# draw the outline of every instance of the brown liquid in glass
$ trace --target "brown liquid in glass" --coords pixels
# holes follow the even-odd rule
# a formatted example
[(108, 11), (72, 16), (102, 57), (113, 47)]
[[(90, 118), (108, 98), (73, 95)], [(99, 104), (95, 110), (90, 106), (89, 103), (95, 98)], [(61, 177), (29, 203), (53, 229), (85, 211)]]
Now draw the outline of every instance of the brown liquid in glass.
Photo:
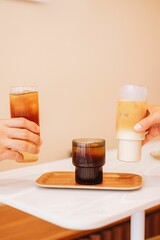
[(34, 91), (36, 92), (28, 92), (20, 94), (10, 94), (10, 104), (11, 116), (12, 118), (19, 117), (23, 117), (38, 124), (39, 126), (39, 113), (38, 96), (38, 92)]
[(76, 167), (75, 174), (76, 178), (76, 182), (80, 184), (89, 184), (89, 185), (93, 184), (97, 184), (102, 182), (103, 178), (103, 174), (102, 167), (105, 163), (105, 150), (104, 146), (89, 147), (83, 146), (85, 147), (77, 146), (73, 146), (72, 157), (73, 166), (74, 164)]

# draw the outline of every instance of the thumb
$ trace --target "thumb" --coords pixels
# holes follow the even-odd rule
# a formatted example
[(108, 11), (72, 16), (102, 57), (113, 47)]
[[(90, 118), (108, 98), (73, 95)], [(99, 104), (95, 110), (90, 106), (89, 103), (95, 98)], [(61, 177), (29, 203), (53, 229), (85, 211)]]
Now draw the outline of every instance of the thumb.
[(141, 132), (145, 131), (151, 127), (152, 125), (156, 123), (156, 121), (154, 117), (155, 116), (150, 115), (149, 116), (143, 119), (136, 124), (133, 129), (137, 132)]

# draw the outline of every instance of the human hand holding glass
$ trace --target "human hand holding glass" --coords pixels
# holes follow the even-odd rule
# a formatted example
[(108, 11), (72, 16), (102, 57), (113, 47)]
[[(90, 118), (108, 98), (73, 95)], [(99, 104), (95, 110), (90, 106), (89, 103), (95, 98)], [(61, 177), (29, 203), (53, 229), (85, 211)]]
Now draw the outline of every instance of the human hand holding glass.
[(24, 156), (18, 151), (21, 150), (32, 153), (33, 154), (38, 154), (39, 152), (40, 146), (42, 141), (41, 140), (39, 134), (39, 126), (35, 123), (24, 118), (12, 118), (8, 119), (0, 119), (0, 161), (8, 159), (12, 160), (16, 160), (18, 162), (23, 162)]
[[(143, 146), (145, 144), (156, 137), (160, 136), (160, 106), (156, 105), (150, 105), (152, 104), (148, 105), (148, 112), (147, 117), (144, 118), (140, 121), (134, 126), (134, 130), (139, 133), (144, 131), (146, 132), (145, 137), (145, 138), (142, 142)], [(158, 151), (152, 151), (151, 154), (154, 157), (160, 159), (160, 150), (156, 150)]]
[(156, 137), (160, 135), (160, 106), (152, 105), (148, 105), (148, 116), (143, 119), (137, 123), (134, 127), (134, 130), (137, 132), (141, 132), (146, 131), (145, 139), (143, 140), (143, 144), (144, 144)]

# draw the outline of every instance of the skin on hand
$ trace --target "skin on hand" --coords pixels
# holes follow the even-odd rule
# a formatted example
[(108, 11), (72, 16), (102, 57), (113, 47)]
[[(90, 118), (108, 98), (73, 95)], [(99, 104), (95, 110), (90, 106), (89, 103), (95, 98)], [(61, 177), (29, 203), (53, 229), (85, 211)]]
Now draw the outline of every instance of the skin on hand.
[(160, 106), (153, 105), (149, 105), (148, 108), (148, 112), (147, 117), (143, 119), (134, 126), (134, 130), (139, 133), (142, 132), (146, 131), (145, 139), (143, 140), (142, 144), (144, 144), (151, 140), (152, 139), (160, 135)]
[(35, 123), (24, 118), (12, 118), (8, 119), (1, 119), (0, 122), (0, 160), (10, 159), (18, 161), (23, 161), (23, 155), (17, 151), (26, 151), (34, 154), (38, 154), (40, 149), (40, 146), (42, 142), (39, 135), (40, 134), (40, 130), (39, 126)]

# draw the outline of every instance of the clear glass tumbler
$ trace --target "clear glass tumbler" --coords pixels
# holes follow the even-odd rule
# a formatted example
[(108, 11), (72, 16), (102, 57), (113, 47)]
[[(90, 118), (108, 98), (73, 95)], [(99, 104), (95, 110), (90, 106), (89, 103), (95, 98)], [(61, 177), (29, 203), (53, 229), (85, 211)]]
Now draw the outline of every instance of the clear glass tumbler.
[(116, 127), (116, 133), (118, 141), (118, 160), (125, 161), (133, 162), (138, 161), (141, 159), (141, 152), (142, 140), (143, 140), (145, 136), (145, 132), (141, 133), (137, 133), (133, 130), (134, 126), (137, 123), (145, 117), (146, 117), (147, 111), (147, 87), (145, 86), (133, 85), (124, 85), (120, 87), (120, 96), (117, 104)]
[(77, 183), (82, 184), (88, 184), (88, 185), (101, 183), (103, 180), (103, 166), (105, 163), (105, 141), (104, 139), (92, 138), (83, 138), (81, 139), (74, 139), (72, 142), (72, 162), (75, 167), (75, 179)]
[[(38, 87), (34, 86), (16, 86), (10, 88), (10, 113), (12, 118), (23, 117), (38, 124), (39, 126), (39, 108), (38, 91)], [(18, 151), (21, 152), (23, 154), (24, 158), (23, 163), (28, 162), (34, 162), (38, 160), (38, 156), (37, 154), (33, 154), (26, 152), (22, 151)]]

